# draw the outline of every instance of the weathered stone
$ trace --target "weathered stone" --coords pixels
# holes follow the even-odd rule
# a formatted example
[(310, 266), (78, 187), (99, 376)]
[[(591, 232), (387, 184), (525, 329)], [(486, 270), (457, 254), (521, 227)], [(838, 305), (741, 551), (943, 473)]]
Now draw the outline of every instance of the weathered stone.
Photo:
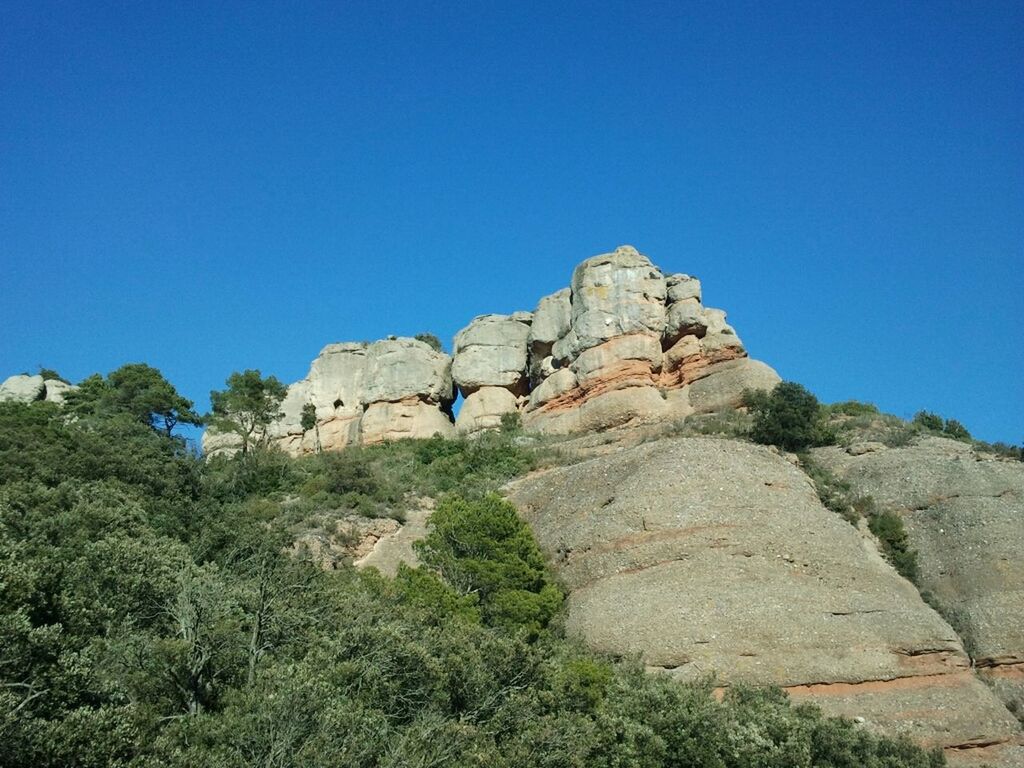
[(578, 384), (575, 374), (570, 368), (562, 368), (555, 371), (545, 379), (531, 393), (527, 409), (533, 410), (555, 399), (576, 388)]
[(541, 298), (534, 313), (529, 335), (529, 343), (532, 351), (537, 345), (548, 345), (544, 354), (550, 354), (550, 346), (567, 334), (570, 329), (571, 313), (570, 288), (565, 288), (555, 293)]
[(45, 401), (61, 404), (65, 401), (66, 394), (78, 388), (70, 384), (56, 379), (49, 379), (44, 382), (45, 390)]
[(510, 494), (569, 590), (566, 629), (599, 651), (619, 656), (639, 654), (647, 666), (685, 680), (715, 675), (724, 683), (776, 684), (831, 711), (855, 714), (891, 732), (902, 729), (918, 740), (950, 748), (978, 742), (1009, 743), (1019, 736), (1019, 726), (974, 675), (956, 633), (922, 601), (914, 586), (899, 577), (859, 531), (822, 506), (807, 476), (771, 450), (736, 441), (692, 438), (649, 443), (530, 477), (510, 486)]
[(654, 374), (661, 370), (662, 352), (659, 338), (655, 335), (636, 333), (616, 337), (582, 352), (570, 365), (580, 385), (586, 388), (600, 378), (606, 389), (647, 384), (651, 384), (656, 380)]
[(777, 373), (764, 363), (746, 358), (713, 365), (706, 369), (703, 376), (689, 385), (689, 401), (696, 413), (704, 413), (735, 409), (742, 405), (743, 390), (750, 389), (770, 390), (781, 380)]
[(44, 399), (45, 394), (45, 385), (42, 375), (15, 375), (6, 379), (0, 386), (0, 401), (31, 402)]
[(920, 585), (931, 593), (967, 639), (976, 665), (986, 670), (1008, 702), (1024, 700), (1024, 549), (1024, 464), (1018, 461), (987, 460), (966, 443), (938, 438), (925, 438), (911, 446), (852, 454), (839, 448), (816, 449), (813, 456), (851, 486), (855, 494), (871, 496), (880, 507), (901, 515), (912, 547), (919, 552)]
[(687, 299), (672, 304), (668, 309), (663, 337), (666, 345), (671, 346), (684, 336), (690, 336), (703, 337), (708, 331), (708, 320), (702, 307), (696, 299)]
[(360, 398), (364, 404), (401, 401), (411, 397), (418, 397), (436, 403), (449, 404), (455, 399), (451, 371), (451, 357), (436, 351), (424, 342), (409, 338), (396, 338), (376, 342), (366, 347), (366, 364)]
[(702, 297), (700, 281), (695, 277), (684, 274), (679, 273), (666, 276), (666, 297), (669, 304), (690, 300), (695, 300), (699, 303)]
[(519, 398), (506, 388), (500, 387), (481, 387), (470, 394), (462, 405), (456, 420), (456, 428), (459, 433), (472, 434), (488, 429), (500, 428), (504, 414), (518, 413)]
[(575, 268), (571, 288), (571, 328), (567, 335), (554, 344), (553, 355), (560, 360), (573, 360), (583, 351), (615, 337), (628, 334), (649, 332), (661, 336), (665, 321), (665, 280), (662, 274), (648, 259), (630, 246), (620, 246), (615, 252), (592, 257)]
[(530, 333), (530, 325), (503, 315), (485, 315), (476, 318), (456, 335), (454, 343), (454, 360), (452, 364), (452, 375), (464, 397), (482, 387), (493, 386), (504, 387), (517, 392), (525, 391), (527, 383), (527, 340)]
[(454, 437), (455, 429), (450, 417), (436, 405), (416, 398), (396, 402), (384, 401), (371, 403), (364, 412), (361, 422), (361, 439), (364, 444), (373, 444), (393, 440), (409, 438), (429, 438), (437, 434), (443, 437)]

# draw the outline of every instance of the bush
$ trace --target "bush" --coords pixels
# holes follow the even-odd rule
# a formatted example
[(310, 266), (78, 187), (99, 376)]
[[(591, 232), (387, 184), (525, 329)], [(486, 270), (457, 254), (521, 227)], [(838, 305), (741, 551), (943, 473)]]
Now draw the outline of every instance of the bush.
[(547, 572), (545, 560), (529, 528), (509, 502), (493, 493), (481, 499), (469, 500), (455, 496), (445, 498), (430, 517), (428, 536), (415, 545), (424, 565), (435, 571), (461, 594), (476, 594), (479, 599), (485, 623), (509, 629), (524, 628), (530, 636), (535, 636), (546, 627), (561, 605), (562, 593)]
[(415, 339), (425, 343), (437, 352), (442, 352), (443, 348), (442, 343), (436, 335), (431, 333), (419, 333), (414, 336)]
[(943, 421), (942, 417), (935, 413), (922, 410), (917, 412), (912, 419), (912, 424), (923, 429), (934, 432), (941, 432), (943, 428)]
[(854, 417), (880, 415), (878, 407), (873, 404), (853, 400), (849, 400), (824, 406), (825, 412), (829, 415), (838, 415)]
[(769, 393), (758, 391), (744, 393), (744, 404), (752, 411), (754, 422), (749, 436), (757, 443), (773, 445), (788, 451), (801, 451), (813, 446), (828, 444), (835, 441), (835, 435), (828, 430), (824, 423), (824, 414), (816, 397), (801, 385), (793, 382), (781, 382)]
[(868, 521), (871, 532), (880, 540), (885, 554), (897, 571), (906, 578), (916, 584), (919, 576), (918, 561), (918, 553), (910, 547), (909, 539), (903, 524), (902, 518), (890, 511), (883, 511), (872, 515)]
[(947, 419), (943, 427), (943, 434), (955, 440), (967, 441), (971, 441), (971, 435), (964, 425), (958, 421), (953, 419)]

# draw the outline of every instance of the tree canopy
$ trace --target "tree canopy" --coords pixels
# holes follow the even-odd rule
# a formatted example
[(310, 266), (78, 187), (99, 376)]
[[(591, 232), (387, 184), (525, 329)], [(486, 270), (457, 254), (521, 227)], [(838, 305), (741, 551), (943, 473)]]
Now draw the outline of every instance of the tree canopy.
[(286, 386), (273, 376), (263, 377), (259, 370), (248, 369), (242, 372), (232, 373), (226, 381), (227, 386), (225, 390), (211, 392), (212, 415), (209, 420), (217, 428), (237, 434), (242, 440), (242, 453), (246, 454), (253, 445), (264, 444), (267, 428), (281, 417), (280, 406), (287, 392)]

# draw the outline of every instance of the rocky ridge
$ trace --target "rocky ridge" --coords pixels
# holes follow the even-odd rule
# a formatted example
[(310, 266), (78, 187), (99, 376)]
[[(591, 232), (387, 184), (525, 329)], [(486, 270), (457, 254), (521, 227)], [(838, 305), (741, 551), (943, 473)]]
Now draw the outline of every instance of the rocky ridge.
[[(638, 654), (650, 670), (686, 680), (713, 675), (721, 685), (748, 683), (781, 685), (796, 700), (810, 700), (831, 713), (851, 717), (880, 732), (905, 734), (922, 744), (943, 747), (951, 761), (961, 764), (1024, 765), (1024, 733), (1012, 714), (981, 679), (955, 630), (880, 555), (871, 536), (822, 506), (807, 475), (773, 450), (734, 440), (692, 437), (659, 440), (613, 451), (575, 465), (541, 472), (511, 484), (509, 495), (531, 527), (569, 591), (567, 629), (598, 650), (617, 656)], [(1004, 564), (1004, 581), (1019, 580), (1019, 562)], [(1020, 597), (1011, 589), (1002, 597), (988, 596), (1004, 608)], [(1019, 639), (1014, 609), (1010, 608), (1005, 631)], [(1009, 638), (996, 631), (993, 647), (1009, 653)]]
[[(282, 408), (284, 415), (267, 436), (292, 455), (401, 438), (474, 433), (499, 426), (506, 414), (518, 415), (529, 432), (567, 434), (682, 418), (692, 413), (711, 412), (735, 407), (744, 388), (771, 388), (780, 378), (766, 364), (751, 360), (723, 311), (702, 306), (700, 280), (685, 274), (666, 275), (630, 245), (589, 259), (575, 267), (570, 286), (541, 299), (535, 311), (481, 315), (456, 334), (451, 357), (415, 339), (393, 337), (370, 344), (342, 343), (325, 346), (304, 379), (291, 385)], [(208, 430), (203, 441), (207, 455), (235, 449), (234, 437)], [(300, 411), (309, 402), (316, 408), (316, 428), (303, 431)], [(451, 414), (457, 391), (464, 399), (457, 420)]]

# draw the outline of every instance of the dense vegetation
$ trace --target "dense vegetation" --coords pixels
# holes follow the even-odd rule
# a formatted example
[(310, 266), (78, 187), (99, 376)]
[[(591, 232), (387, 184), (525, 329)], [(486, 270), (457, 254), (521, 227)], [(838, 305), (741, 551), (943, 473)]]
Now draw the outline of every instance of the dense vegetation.
[[(509, 430), (477, 441), (413, 441), (292, 460), (254, 443), (245, 455), (204, 463), (154, 413), (126, 407), (116, 381), (105, 380), (71, 417), (52, 403), (0, 403), (0, 741), (4, 766), (510, 766), (918, 767), (942, 765), (941, 754), (926, 754), (906, 742), (875, 738), (848, 721), (823, 718), (813, 706), (791, 706), (780, 691), (731, 688), (720, 703), (711, 694), (711, 682), (686, 686), (644, 672), (638, 662), (597, 658), (563, 637), (558, 625), (562, 596), (527, 529), (494, 489), (544, 459)], [(393, 580), (347, 567), (329, 573), (286, 552), (298, 525), (326, 509), (400, 517), (411, 493), (441, 498), (421, 550), (422, 568), (403, 567)]]

